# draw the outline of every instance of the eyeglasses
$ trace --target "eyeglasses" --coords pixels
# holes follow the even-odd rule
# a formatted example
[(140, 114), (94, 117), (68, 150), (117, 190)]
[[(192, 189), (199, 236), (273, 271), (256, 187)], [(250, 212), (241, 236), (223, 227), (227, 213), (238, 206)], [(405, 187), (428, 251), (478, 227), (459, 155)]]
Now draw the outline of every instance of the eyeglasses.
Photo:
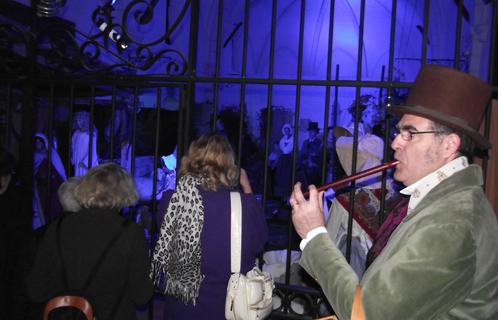
[(430, 133), (439, 134), (446, 133), (443, 131), (413, 131), (401, 129), (399, 132), (395, 132), (393, 135), (395, 139), (399, 134), (403, 140), (406, 141), (410, 141), (412, 140), (414, 135), (422, 134), (426, 134)]

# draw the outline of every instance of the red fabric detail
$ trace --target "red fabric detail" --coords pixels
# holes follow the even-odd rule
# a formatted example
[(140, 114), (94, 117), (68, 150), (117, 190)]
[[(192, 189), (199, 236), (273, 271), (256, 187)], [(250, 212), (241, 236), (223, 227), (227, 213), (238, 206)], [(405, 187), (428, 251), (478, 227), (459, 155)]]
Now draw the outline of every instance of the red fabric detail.
[(402, 199), (398, 205), (389, 214), (379, 229), (377, 235), (375, 239), (374, 244), (370, 251), (374, 258), (378, 256), (381, 252), (387, 243), (392, 233), (407, 215), (407, 211), (408, 207), (409, 197), (402, 198)]
[[(354, 199), (355, 203), (353, 214), (353, 218), (368, 235), (373, 239), (376, 237), (379, 226), (379, 221), (376, 208), (379, 206), (381, 193), (381, 189), (368, 190), (360, 189), (356, 194)], [(349, 212), (349, 193), (345, 193), (339, 195), (336, 197), (340, 204)], [(369, 195), (369, 193), (373, 195), (373, 199)]]

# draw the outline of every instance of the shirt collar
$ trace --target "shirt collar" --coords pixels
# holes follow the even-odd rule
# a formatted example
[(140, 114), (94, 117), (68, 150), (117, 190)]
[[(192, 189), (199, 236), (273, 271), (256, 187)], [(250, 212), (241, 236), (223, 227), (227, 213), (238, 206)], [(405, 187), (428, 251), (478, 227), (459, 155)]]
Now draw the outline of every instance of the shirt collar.
[(441, 182), (455, 173), (464, 169), (469, 165), (466, 157), (461, 156), (451, 161), (435, 171), (429, 174), (407, 187), (401, 190), (400, 193), (407, 195), (410, 195), (407, 214), (409, 215), (426, 195), (436, 186)]

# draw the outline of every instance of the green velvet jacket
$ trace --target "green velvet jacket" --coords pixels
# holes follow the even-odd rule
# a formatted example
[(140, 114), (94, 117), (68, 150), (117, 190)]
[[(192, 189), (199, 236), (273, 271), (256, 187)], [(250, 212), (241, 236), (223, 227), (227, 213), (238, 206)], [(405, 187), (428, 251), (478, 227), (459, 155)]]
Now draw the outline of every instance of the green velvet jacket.
[(386, 247), (366, 272), (361, 282), (326, 233), (318, 235), (309, 242), (303, 251), (300, 264), (318, 281), (340, 320), (350, 319), (355, 288), (358, 284), (362, 284), (362, 302), (367, 320), (446, 319), (498, 319), (498, 225), (496, 217), (482, 190), (482, 172), (479, 166), (472, 165), (443, 181), (433, 189), (428, 194), (394, 231)]

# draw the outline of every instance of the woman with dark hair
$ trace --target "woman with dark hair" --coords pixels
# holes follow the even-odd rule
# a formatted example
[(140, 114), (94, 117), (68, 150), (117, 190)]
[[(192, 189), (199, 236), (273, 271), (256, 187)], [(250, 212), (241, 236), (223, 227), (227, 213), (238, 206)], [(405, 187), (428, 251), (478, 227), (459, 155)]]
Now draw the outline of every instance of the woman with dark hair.
[[(153, 287), (149, 277), (148, 251), (143, 231), (138, 225), (129, 222), (119, 214), (120, 210), (135, 203), (139, 198), (132, 179), (124, 169), (113, 163), (107, 163), (90, 169), (81, 179), (74, 188), (73, 193), (75, 199), (82, 208), (77, 212), (66, 212), (49, 226), (39, 247), (33, 267), (27, 281), (29, 296), (36, 302), (46, 302), (51, 298), (65, 292), (82, 290), (86, 281), (92, 279), (85, 292), (91, 300), (94, 312), (98, 319), (135, 319), (135, 305), (146, 304), (152, 295)], [(91, 275), (93, 267), (98, 263), (100, 257), (116, 235), (116, 240), (102, 258), (98, 271)], [(63, 276), (64, 270), (67, 275), (67, 287), (64, 283)]]
[[(182, 159), (179, 174), (180, 178), (175, 191), (164, 193), (159, 205), (158, 214), (164, 215), (159, 238), (154, 251), (152, 276), (155, 282), (166, 294), (164, 319), (224, 319), (224, 308), (227, 286), (230, 275), (230, 231), (231, 211), (230, 192), (239, 189), (239, 170), (236, 166), (232, 149), (226, 138), (219, 134), (209, 134), (202, 136), (191, 144), (187, 154)], [(242, 216), (242, 243), (241, 272), (246, 273), (255, 265), (257, 255), (262, 252), (267, 236), (267, 228), (262, 208), (251, 192), (247, 177), (244, 171), (240, 169), (240, 184), (244, 193), (241, 194)]]

